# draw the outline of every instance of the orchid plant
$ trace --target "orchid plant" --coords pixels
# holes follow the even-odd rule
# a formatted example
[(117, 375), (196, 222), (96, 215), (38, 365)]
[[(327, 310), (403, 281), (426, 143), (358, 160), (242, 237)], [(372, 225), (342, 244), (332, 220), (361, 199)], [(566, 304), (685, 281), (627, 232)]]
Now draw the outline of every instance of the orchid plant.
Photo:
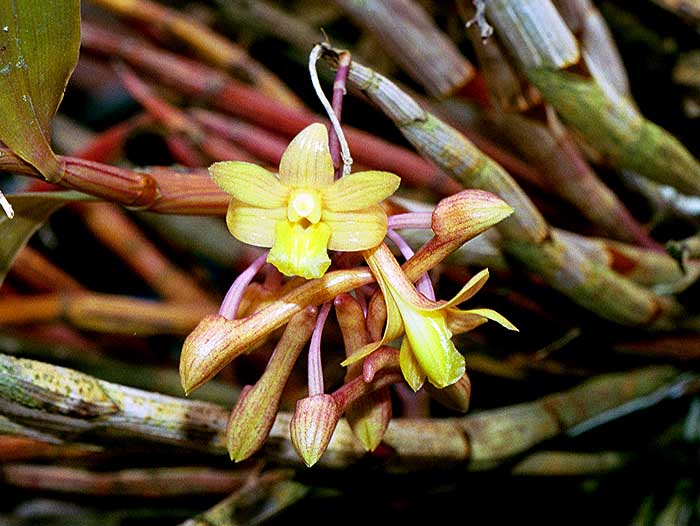
[[(479, 271), (450, 301), (437, 301), (427, 272), (463, 243), (510, 215), (513, 210), (499, 198), (484, 191), (466, 190), (440, 202), (432, 213), (402, 213), (387, 217), (387, 200), (399, 187), (400, 177), (383, 171), (336, 172), (327, 127), (317, 122), (303, 129), (291, 142), (281, 158), (278, 175), (254, 164), (232, 161), (215, 163), (208, 169), (216, 184), (231, 195), (226, 221), (231, 234), (241, 242), (269, 249), (235, 280), (217, 316), (207, 316), (184, 342), (179, 371), (187, 393), (205, 383), (236, 357), (253, 349), (280, 327), (287, 326), (257, 384), (245, 388), (232, 412), (227, 431), (227, 445), (231, 458), (239, 462), (258, 451), (272, 428), (286, 381), (309, 338), (308, 397), (299, 400), (290, 425), (293, 445), (309, 467), (314, 464), (324, 452), (343, 413), (375, 391), (404, 380), (416, 392), (427, 382), (441, 393), (437, 400), (453, 400), (452, 406), (467, 411), (470, 388), (463, 357), (452, 342), (452, 335), (469, 331), (491, 319), (511, 330), (518, 330), (501, 315), (487, 308), (460, 310), (456, 306), (472, 297), (487, 282), (488, 270)], [(346, 376), (346, 383), (332, 394), (325, 393), (321, 363), (321, 335), (334, 298), (338, 310), (341, 297), (359, 306), (337, 315), (368, 335), (359, 347), (356, 336), (345, 333), (347, 358), (342, 365), (353, 367), (362, 360), (361, 370)], [(390, 419), (390, 411), (370, 411), (363, 417), (351, 419), (350, 424), (364, 447), (370, 451), (378, 445)], [(240, 306), (253, 278), (267, 263), (290, 280), (245, 310)], [(395, 229), (406, 228), (432, 228), (435, 237), (415, 254)], [(387, 234), (408, 261), (402, 268), (384, 240)], [(377, 328), (384, 324), (382, 337), (368, 338)], [(331, 131), (343, 137), (336, 119)], [(364, 259), (368, 266), (347, 267)], [(341, 257), (342, 253), (356, 253), (358, 257)], [(401, 340), (398, 352), (391, 343)], [(375, 398), (377, 405), (387, 402)]]

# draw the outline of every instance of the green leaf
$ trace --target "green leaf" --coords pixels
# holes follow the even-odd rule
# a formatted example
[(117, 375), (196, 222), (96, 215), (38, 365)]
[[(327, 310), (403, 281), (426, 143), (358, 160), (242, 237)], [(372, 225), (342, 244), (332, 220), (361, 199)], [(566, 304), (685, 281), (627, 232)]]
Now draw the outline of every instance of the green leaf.
[(6, 196), (15, 211), (13, 220), (4, 215), (0, 215), (0, 285), (3, 282), (17, 255), (33, 234), (48, 218), (57, 209), (69, 202), (87, 200), (92, 199), (88, 196), (77, 192), (43, 192), (39, 193), (28, 193)]
[(51, 121), (61, 101), (69, 78), (77, 62), (80, 43), (80, 0), (0, 0), (0, 116), (0, 140), (26, 161), (34, 166), (49, 180), (57, 180), (61, 173), (61, 165), (50, 147)]

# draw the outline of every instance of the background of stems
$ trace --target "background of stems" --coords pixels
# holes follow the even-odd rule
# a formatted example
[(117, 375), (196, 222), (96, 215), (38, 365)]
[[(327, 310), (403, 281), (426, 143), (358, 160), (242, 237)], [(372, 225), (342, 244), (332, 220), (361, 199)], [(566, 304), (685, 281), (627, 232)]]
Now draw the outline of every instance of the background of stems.
[[(464, 29), (473, 3), (400, 0), (357, 2), (219, 0), (163, 3), (96, 0), (83, 2), (82, 51), (54, 126), (54, 150), (70, 157), (63, 185), (95, 194), (101, 201), (71, 201), (50, 216), (19, 254), (0, 290), (0, 524), (287, 524), (295, 520), (340, 524), (388, 520), (415, 523), (456, 518), (478, 524), (534, 520), (541, 524), (695, 524), (700, 523), (698, 461), (700, 431), (697, 237), (687, 243), (685, 274), (663, 245), (695, 236), (700, 225), (700, 198), (690, 185), (682, 195), (594, 153), (560, 122), (549, 129), (541, 95), (517, 67), (506, 43), (482, 46), (478, 27)], [(204, 168), (216, 160), (248, 160), (274, 169), (289, 139), (323, 113), (308, 80), (306, 59), (313, 44), (324, 39), (322, 28), (333, 46), (350, 50), (355, 61), (342, 113), (356, 168), (392, 170), (404, 179), (395, 209), (420, 211), (464, 186), (495, 191), (516, 208), (516, 218), (468, 243), (431, 274), (440, 297), (448, 297), (475, 272), (488, 265), (492, 277), (477, 301), (508, 316), (522, 331), (515, 335), (487, 325), (456, 339), (472, 380), (472, 406), (466, 417), (399, 388), (391, 392), (396, 414), (382, 446), (373, 455), (363, 455), (343, 421), (317, 469), (302, 468), (289, 443), (288, 420), (295, 400), (305, 395), (305, 360), (301, 359), (283, 396), (282, 411), (264, 450), (251, 461), (230, 464), (221, 439), (228, 413), (243, 386), (260, 376), (272, 344), (239, 358), (189, 399), (184, 399), (176, 368), (182, 340), (206, 314), (215, 312), (229, 284), (259, 253), (229, 236), (222, 219), (228, 199), (210, 181)], [(606, 69), (645, 117), (669, 131), (697, 158), (700, 154), (700, 4), (696, 1), (562, 1), (554, 2), (574, 30), (580, 13), (601, 14), (619, 50), (629, 84)], [(0, 152), (0, 183), (5, 194), (48, 189), (37, 172), (4, 148)], [(323, 341), (326, 382), (330, 389), (342, 385), (342, 337), (332, 314)], [(330, 95), (335, 56), (328, 52), (318, 69)], [(427, 239), (424, 232), (405, 233), (415, 246)]]

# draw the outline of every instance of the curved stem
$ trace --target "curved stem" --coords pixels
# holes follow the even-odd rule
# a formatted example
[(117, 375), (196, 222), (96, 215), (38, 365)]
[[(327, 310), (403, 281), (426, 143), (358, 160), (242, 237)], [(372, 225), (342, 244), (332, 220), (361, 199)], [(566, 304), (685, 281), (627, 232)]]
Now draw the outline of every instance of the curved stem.
[(324, 383), (321, 359), (321, 338), (324, 326), (330, 311), (332, 302), (325, 302), (321, 308), (312, 334), (309, 349), (307, 370), (308, 368), (308, 393), (309, 397), (317, 395), (324, 394)]
[(388, 217), (388, 227), (391, 229), (432, 229), (432, 212), (407, 212), (409, 213), (396, 214)]
[(229, 320), (235, 319), (239, 307), (245, 290), (255, 276), (266, 262), (267, 255), (267, 251), (252, 262), (233, 282), (222, 303), (219, 310), (219, 314)]
[[(399, 249), (403, 257), (407, 260), (414, 256), (414, 252), (408, 244), (398, 233), (391, 229), (388, 229), (387, 236), (393, 242), (394, 242)], [(416, 289), (422, 294), (429, 299), (435, 301), (435, 293), (428, 273), (423, 273), (416, 282)]]

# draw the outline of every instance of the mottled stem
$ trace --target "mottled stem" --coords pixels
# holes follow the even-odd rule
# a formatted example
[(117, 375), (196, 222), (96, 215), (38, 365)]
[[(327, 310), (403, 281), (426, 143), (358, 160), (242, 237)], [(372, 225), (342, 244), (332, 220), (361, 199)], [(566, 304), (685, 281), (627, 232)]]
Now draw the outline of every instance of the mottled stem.
[[(103, 381), (76, 371), (39, 362), (0, 355), (0, 409), (5, 417), (0, 419), (0, 429), (12, 429), (14, 433), (83, 440), (99, 444), (117, 440), (143, 439), (157, 443), (167, 443), (220, 455), (226, 454), (225, 435), (228, 410), (220, 406), (147, 392)], [(468, 469), (488, 469), (570, 429), (605, 413), (617, 418), (628, 412), (609, 413), (620, 405), (637, 411), (657, 404), (665, 399), (698, 392), (698, 379), (693, 376), (679, 376), (677, 371), (668, 367), (653, 367), (624, 373), (600, 376), (571, 389), (530, 402), (481, 412), (470, 416), (439, 419), (396, 419), (391, 422), (383, 440), (394, 453), (386, 469), (407, 468), (429, 461), (433, 465), (455, 466), (455, 462), (470, 460), (464, 466)], [(346, 421), (341, 419), (320, 465), (342, 469), (356, 463), (365, 452), (355, 440)], [(263, 450), (272, 458), (297, 466), (300, 461), (289, 444), (289, 413), (281, 412), (270, 433), (270, 448)], [(625, 405), (640, 398), (647, 403)], [(503, 436), (513, 437), (504, 442)]]

